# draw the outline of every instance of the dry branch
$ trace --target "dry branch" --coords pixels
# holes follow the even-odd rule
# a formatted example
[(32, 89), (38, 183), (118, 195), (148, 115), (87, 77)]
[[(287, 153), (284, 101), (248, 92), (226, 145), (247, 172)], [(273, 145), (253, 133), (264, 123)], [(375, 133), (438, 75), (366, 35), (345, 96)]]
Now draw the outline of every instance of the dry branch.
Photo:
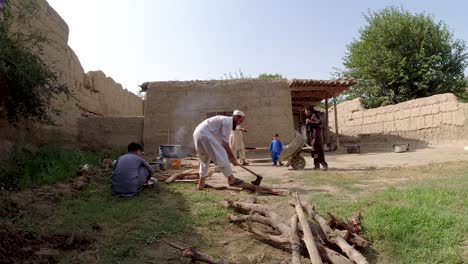
[[(247, 215), (230, 215), (229, 219), (237, 224), (249, 232), (254, 234), (257, 239), (274, 247), (282, 250), (289, 251), (291, 248), (291, 227), (285, 224), (282, 218), (275, 212), (270, 209), (265, 205), (253, 204), (249, 202), (236, 202), (228, 200), (225, 200), (222, 205), (227, 208), (232, 208), (245, 210)], [(322, 237), (320, 242), (317, 237), (315, 241), (321, 258), (329, 263), (346, 264), (352, 263), (346, 257), (320, 243), (326, 242), (326, 238), (320, 228), (320, 226), (314, 223), (308, 222), (308, 225), (313, 227), (316, 231), (315, 232), (320, 233)], [(259, 223), (273, 228), (274, 231), (267, 233), (251, 226), (251, 222)], [(302, 230), (300, 224), (297, 229)], [(306, 252), (302, 251), (300, 252), (304, 254)], [(303, 249), (305, 247), (301, 244)]]
[(296, 207), (295, 205), (297, 215), (302, 228), (304, 234), (304, 238), (303, 239), (305, 243), (308, 250), (311, 261), (313, 264), (318, 263), (318, 264), (322, 263), (314, 238), (310, 229), (306, 218), (303, 211), (300, 200), (299, 199), (299, 195), (295, 192), (294, 197), (296, 201)]
[(219, 260), (214, 258), (206, 254), (193, 249), (193, 248), (189, 246), (187, 247), (182, 246), (175, 243), (166, 240), (162, 240), (168, 245), (183, 251), (183, 256), (186, 257), (191, 258), (192, 263), (193, 262), (198, 261), (211, 264), (234, 264), (221, 259)]
[(344, 256), (333, 250), (319, 243), (317, 243), (318, 249), (323, 260), (326, 262), (334, 264), (352, 264), (353, 262)]
[(356, 231), (357, 231), (361, 232), (362, 228), (360, 224), (360, 213), (359, 211), (355, 213), (354, 213), (352, 217), (350, 219), (350, 223), (346, 223), (346, 222), (334, 216), (332, 213), (328, 212), (330, 219), (328, 222), (331, 228), (343, 230), (347, 230), (349, 233), (349, 238), (345, 238), (346, 240), (354, 245), (358, 248), (365, 248), (368, 246), (368, 242), (363, 238), (359, 235), (358, 235)]
[(253, 214), (253, 213), (257, 213), (266, 217), (269, 218), (274, 225), (274, 228), (281, 232), (284, 235), (289, 235), (290, 229), (284, 222), (282, 218), (275, 212), (271, 210), (271, 209), (264, 205), (247, 203), (243, 202), (238, 202), (225, 199), (222, 205), (227, 208), (234, 208), (243, 209), (248, 211)]
[(165, 180), (166, 183), (170, 183), (178, 179), (181, 179), (185, 177), (185, 176), (192, 175), (198, 175), (198, 172), (197, 172), (192, 169), (189, 170), (183, 171), (184, 172), (172, 174), (169, 178)]
[(301, 205), (305, 207), (311, 218), (318, 222), (325, 234), (329, 242), (335, 244), (348, 256), (350, 260), (358, 264), (366, 264), (368, 263), (364, 256), (358, 251), (348, 244), (345, 239), (335, 232), (331, 228), (326, 220), (321, 216), (316, 213), (311, 205), (305, 202), (301, 202), (303, 203), (296, 204), (296, 208)]
[(174, 180), (173, 182), (180, 183), (198, 183), (198, 180), (194, 179), (176, 179), (178, 180)]
[(169, 177), (164, 175), (158, 174), (154, 174), (152, 177), (156, 178), (158, 181), (164, 181)]
[[(248, 222), (246, 223), (252, 222), (256, 222), (261, 223), (270, 227), (276, 229), (278, 223), (273, 222), (272, 220), (266, 217), (256, 214), (250, 215), (230, 215), (229, 217), (230, 221), (235, 223)], [(257, 235), (261, 238), (266, 240), (270, 240), (276, 243), (288, 243), (290, 239), (289, 238), (288, 234), (281, 233), (281, 235), (271, 235), (254, 228), (249, 224), (249, 231)]]
[(301, 264), (301, 245), (298, 234), (298, 217), (299, 216), (295, 215), (291, 218), (291, 231), (290, 235), (291, 249), (292, 253), (291, 264)]
[(351, 225), (355, 231), (356, 234), (360, 234), (362, 230), (360, 219), (361, 215), (361, 213), (362, 212), (358, 211), (351, 216), (350, 221), (349, 221)]

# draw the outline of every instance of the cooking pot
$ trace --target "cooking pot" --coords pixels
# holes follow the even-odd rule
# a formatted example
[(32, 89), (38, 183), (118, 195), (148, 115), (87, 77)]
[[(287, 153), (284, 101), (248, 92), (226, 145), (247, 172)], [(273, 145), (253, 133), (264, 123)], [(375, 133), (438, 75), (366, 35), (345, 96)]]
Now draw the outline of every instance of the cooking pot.
[(160, 145), (159, 150), (159, 154), (160, 158), (183, 158), (186, 156), (183, 150), (181, 145)]

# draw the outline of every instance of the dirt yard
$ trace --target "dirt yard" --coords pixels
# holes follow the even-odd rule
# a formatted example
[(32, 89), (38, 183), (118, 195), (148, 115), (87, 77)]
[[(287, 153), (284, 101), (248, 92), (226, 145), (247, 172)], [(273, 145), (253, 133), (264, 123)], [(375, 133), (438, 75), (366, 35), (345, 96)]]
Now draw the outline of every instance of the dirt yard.
[[(326, 152), (326, 160), (329, 165), (329, 171), (359, 171), (386, 168), (393, 168), (413, 166), (454, 161), (468, 160), (468, 152), (463, 149), (464, 143), (455, 143), (448, 145), (441, 145), (417, 149), (402, 153), (386, 152), (366, 152), (358, 154), (348, 154), (343, 151), (330, 152)], [(304, 171), (296, 171), (289, 167), (272, 166), (271, 162), (267, 161), (268, 157), (268, 153), (257, 153), (248, 168), (265, 177), (274, 183), (284, 178), (286, 174), (291, 176), (300, 174), (313, 168), (313, 159), (306, 153), (301, 154), (306, 160), (306, 167)], [(250, 173), (239, 167), (234, 167), (234, 174), (238, 177), (244, 180), (254, 179)], [(215, 173), (210, 182), (218, 184), (224, 184), (224, 180), (220, 173)], [(299, 187), (297, 186), (288, 186), (291, 187)]]

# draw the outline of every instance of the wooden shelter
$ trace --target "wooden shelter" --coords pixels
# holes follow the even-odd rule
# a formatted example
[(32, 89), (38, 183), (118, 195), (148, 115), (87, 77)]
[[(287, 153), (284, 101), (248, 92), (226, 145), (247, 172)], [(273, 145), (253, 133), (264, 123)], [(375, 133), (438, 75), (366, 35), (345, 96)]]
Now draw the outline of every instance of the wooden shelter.
[[(353, 85), (357, 83), (357, 81), (352, 79), (344, 80), (322, 80), (300, 79), (293, 79), (288, 82), (291, 93), (292, 107), (293, 115), (299, 115), (299, 120), (302, 120), (305, 106), (310, 105), (318, 105), (323, 100), (325, 100), (325, 113), (324, 128), (328, 128), (328, 98), (329, 99), (337, 96), (348, 89)], [(336, 135), (336, 144), (339, 146), (337, 113), (336, 104), (336, 100), (333, 100), (334, 106), (335, 129)], [(324, 143), (329, 143), (328, 136), (328, 129), (323, 130)]]

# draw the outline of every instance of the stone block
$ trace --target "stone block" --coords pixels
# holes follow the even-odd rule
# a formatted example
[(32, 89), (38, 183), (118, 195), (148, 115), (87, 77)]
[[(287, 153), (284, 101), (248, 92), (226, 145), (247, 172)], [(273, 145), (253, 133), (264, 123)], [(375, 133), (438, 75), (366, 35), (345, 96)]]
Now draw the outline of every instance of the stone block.
[(388, 133), (396, 131), (395, 121), (387, 121), (389, 122), (384, 122), (384, 133)]
[(445, 112), (456, 111), (458, 108), (458, 102), (454, 101), (448, 101), (440, 104), (440, 110), (441, 112)]
[(443, 118), (443, 113), (440, 113), (433, 115), (433, 126), (436, 127), (440, 126), (442, 124)]
[(431, 107), (431, 114), (438, 114), (440, 111), (440, 104), (438, 103), (434, 104), (432, 104)]
[(363, 112), (361, 111), (356, 111), (358, 112), (354, 112), (352, 113), (352, 117), (353, 119), (362, 118), (363, 116)]
[(455, 111), (450, 113), (452, 113), (452, 117), (451, 120), (453, 125), (462, 126), (465, 124), (466, 116), (465, 118), (464, 111)]
[(420, 116), (421, 107), (413, 107), (415, 108), (411, 108), (410, 113), (410, 117), (415, 117)]
[(410, 130), (410, 123), (408, 117), (407, 119), (403, 119), (397, 120), (395, 122), (396, 130), (399, 131), (406, 131)]
[(385, 113), (387, 114), (383, 115), (383, 121), (393, 121), (395, 118), (395, 113), (393, 112), (388, 112), (390, 113)]
[(421, 109), (420, 115), (424, 116), (427, 115), (431, 114), (432, 112), (432, 105), (424, 105), (426, 106), (422, 106)]
[(425, 118), (424, 116), (420, 116), (416, 117), (414, 121), (415, 121), (416, 125), (416, 129), (419, 130), (424, 128)]
[(370, 133), (372, 134), (376, 134), (383, 133), (383, 123), (374, 123), (376, 124), (371, 124), (370, 127)]
[(402, 109), (402, 114), (401, 119), (405, 119), (410, 117), (411, 115), (411, 109), (404, 109), (403, 111)]
[(359, 126), (363, 124), (363, 118), (357, 118), (355, 119), (354, 120), (354, 124), (357, 126)]
[(452, 113), (450, 112), (445, 112), (443, 113), (442, 114), (442, 123), (445, 124), (452, 124)]
[(432, 115), (427, 115), (423, 118), (425, 118), (424, 123), (424, 128), (433, 128), (434, 126), (434, 121), (433, 123), (434, 116)]

